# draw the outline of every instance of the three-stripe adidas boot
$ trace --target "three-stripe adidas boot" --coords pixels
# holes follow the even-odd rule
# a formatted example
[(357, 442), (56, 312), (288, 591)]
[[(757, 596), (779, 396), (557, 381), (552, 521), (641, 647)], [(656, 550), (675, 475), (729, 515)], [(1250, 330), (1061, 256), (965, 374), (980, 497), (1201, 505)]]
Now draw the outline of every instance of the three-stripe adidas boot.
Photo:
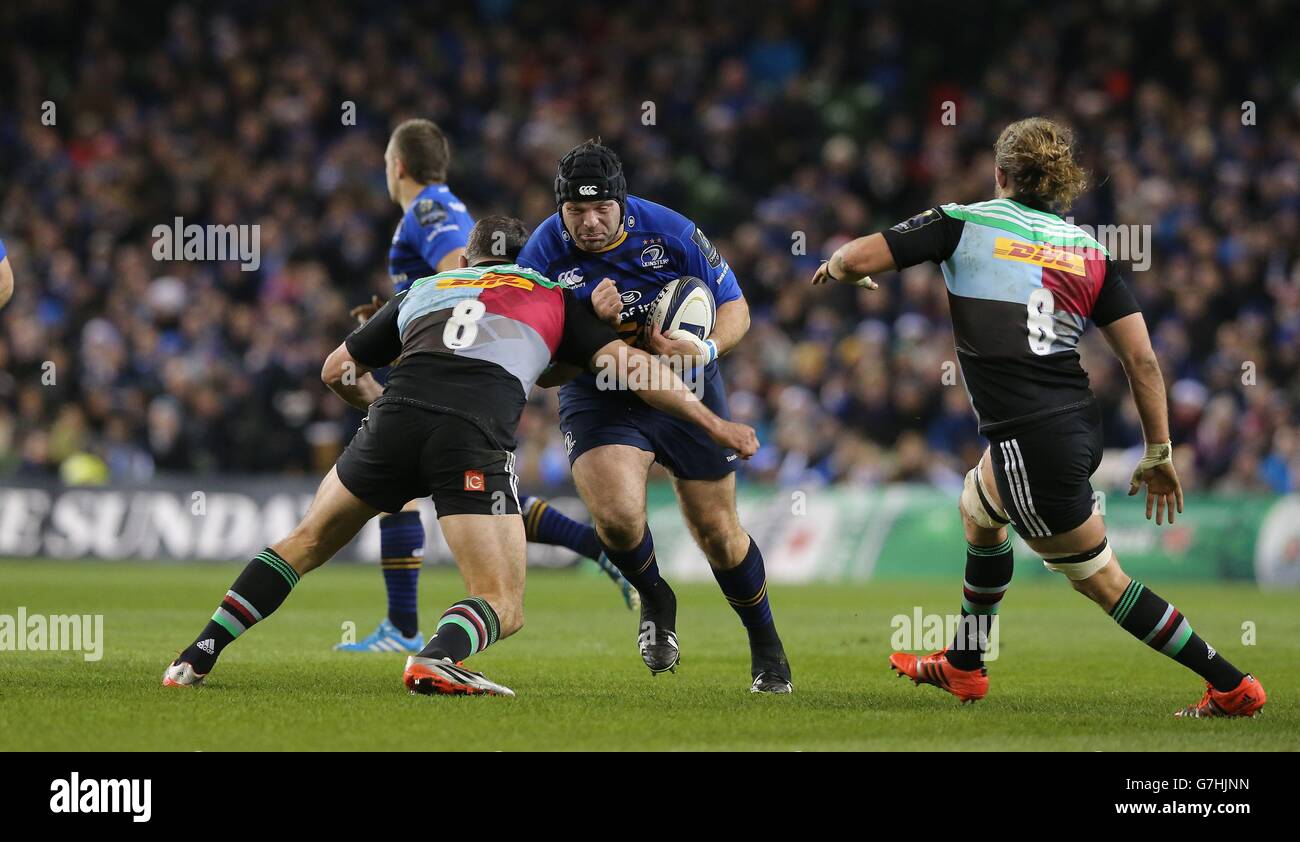
[(963, 670), (955, 667), (948, 661), (946, 649), (920, 657), (908, 653), (896, 652), (890, 655), (890, 666), (899, 676), (910, 678), (915, 685), (926, 684), (934, 685), (957, 697), (963, 704), (983, 699), (988, 691), (989, 682), (986, 668), (982, 667), (972, 670)]

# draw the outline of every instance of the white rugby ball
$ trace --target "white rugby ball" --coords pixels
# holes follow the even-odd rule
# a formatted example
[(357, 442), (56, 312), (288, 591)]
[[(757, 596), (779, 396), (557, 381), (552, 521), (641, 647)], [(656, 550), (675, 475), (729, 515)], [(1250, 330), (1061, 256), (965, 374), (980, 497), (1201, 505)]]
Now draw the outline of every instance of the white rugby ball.
[(695, 277), (685, 276), (671, 281), (663, 287), (652, 303), (648, 318), (665, 336), (672, 338), (675, 331), (685, 331), (700, 340), (707, 339), (713, 332), (716, 308), (712, 293), (704, 282)]

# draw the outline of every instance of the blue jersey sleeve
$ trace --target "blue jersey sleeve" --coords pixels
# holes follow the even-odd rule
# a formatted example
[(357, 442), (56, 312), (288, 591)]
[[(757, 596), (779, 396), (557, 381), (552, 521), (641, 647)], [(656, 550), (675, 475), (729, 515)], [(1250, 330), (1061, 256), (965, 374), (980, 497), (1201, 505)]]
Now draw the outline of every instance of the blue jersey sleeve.
[(729, 265), (716, 248), (694, 223), (689, 223), (678, 238), (678, 247), (683, 256), (683, 274), (697, 277), (706, 282), (713, 293), (716, 306), (742, 297), (742, 295), (734, 274)]
[(0, 240), (0, 260), (4, 260), (7, 255), (3, 240)]
[(558, 219), (557, 215), (552, 215), (534, 230), (515, 262), (519, 265), (532, 269), (546, 275), (549, 270), (549, 265), (555, 252), (556, 244), (559, 238), (556, 229)]
[(408, 241), (422, 257), (432, 270), (437, 271), (439, 263), (453, 250), (466, 247), (468, 233), (442, 202), (430, 199), (416, 201), (407, 213), (403, 228)]

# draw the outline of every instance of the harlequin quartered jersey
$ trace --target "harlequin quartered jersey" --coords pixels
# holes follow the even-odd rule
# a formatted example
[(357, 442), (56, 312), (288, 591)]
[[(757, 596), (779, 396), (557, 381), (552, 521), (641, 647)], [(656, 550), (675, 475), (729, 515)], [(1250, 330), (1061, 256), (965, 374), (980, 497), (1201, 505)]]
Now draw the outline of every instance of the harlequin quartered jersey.
[(532, 270), (513, 264), (494, 264), (454, 270), (416, 279), (348, 337), (345, 345), (354, 359), (371, 369), (393, 364), (383, 395), (472, 418), (506, 449), (513, 449), (515, 428), (529, 391), (553, 358), (577, 366), (589, 366), (597, 350), (617, 341), (616, 333), (554, 282)]
[(1105, 248), (1087, 232), (1051, 213), (1005, 198), (966, 205), (947, 204), (928, 210), (883, 233), (899, 269), (930, 260), (939, 263), (947, 287), (957, 354), (983, 432), (987, 433), (1081, 406), (1093, 398), (1079, 359), (1077, 344), (1089, 321), (1102, 326), (1139, 310)]
[(464, 248), (474, 223), (465, 206), (445, 184), (430, 184), (423, 189), (405, 212), (395, 231), (390, 248), (388, 265), (395, 293), (406, 289), (414, 279), (435, 274), (438, 264), (446, 255), (458, 248)]
[(518, 379), (525, 396), (555, 354), (564, 328), (564, 300), (559, 284), (532, 270), (513, 264), (460, 268), (413, 280), (398, 310), (397, 327), (402, 340), (402, 358), (421, 352), (445, 353), (493, 362)]

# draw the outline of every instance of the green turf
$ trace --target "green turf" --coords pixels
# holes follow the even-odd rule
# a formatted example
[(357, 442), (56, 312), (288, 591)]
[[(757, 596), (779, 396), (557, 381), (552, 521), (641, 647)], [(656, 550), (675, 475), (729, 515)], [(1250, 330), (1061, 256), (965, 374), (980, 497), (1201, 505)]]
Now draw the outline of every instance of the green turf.
[[(941, 691), (895, 679), (886, 667), (893, 616), (919, 605), (932, 612), (954, 611), (957, 583), (921, 582), (850, 586), (774, 586), (773, 604), (796, 675), (793, 697), (759, 697), (748, 694), (748, 656), (741, 626), (711, 583), (678, 587), (683, 664), (676, 675), (649, 676), (635, 651), (636, 623), (605, 579), (594, 572), (535, 572), (529, 577), (528, 627), (470, 663), (518, 692), (517, 699), (412, 697), (400, 685), (401, 656), (339, 654), (330, 650), (347, 619), (367, 634), (382, 607), (382, 579), (374, 567), (338, 565), (307, 576), (281, 611), (231, 646), (203, 689), (179, 690), (158, 686), (164, 666), (200, 629), (241, 566), (46, 562), (0, 562), (0, 614), (103, 613), (105, 656), (94, 664), (71, 652), (0, 652), (0, 750), (515, 749), (936, 750), (1300, 750), (1300, 615), (1295, 594), (1258, 592), (1254, 587), (1148, 583), (1180, 606), (1200, 633), (1238, 665), (1256, 672), (1271, 695), (1265, 714), (1255, 720), (1177, 721), (1169, 713), (1200, 696), (1202, 684), (1178, 665), (1138, 644), (1061, 581), (1013, 585), (1004, 606), (1001, 657), (991, 666), (992, 690), (985, 702), (963, 707)], [(421, 586), (425, 623), (462, 594), (454, 572), (426, 569)], [(1242, 622), (1256, 623), (1257, 645), (1242, 645)]]

